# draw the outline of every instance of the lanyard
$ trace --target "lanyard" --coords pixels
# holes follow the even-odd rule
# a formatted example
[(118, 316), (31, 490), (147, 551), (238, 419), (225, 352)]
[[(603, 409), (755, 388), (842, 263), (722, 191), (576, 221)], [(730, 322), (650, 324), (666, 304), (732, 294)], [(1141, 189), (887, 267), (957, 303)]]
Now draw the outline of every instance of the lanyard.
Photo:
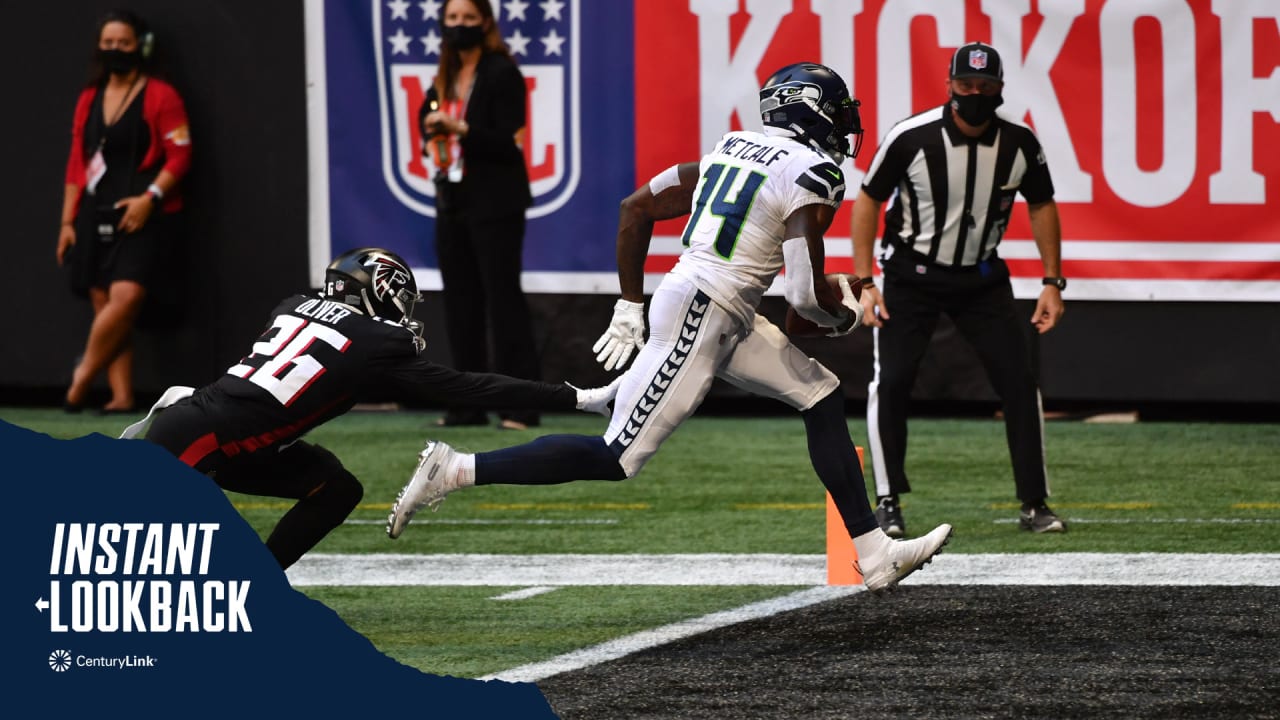
[[(142, 77), (142, 73), (140, 71), (134, 78), (129, 87), (122, 101), (110, 121), (105, 122), (102, 136), (99, 141), (99, 151), (105, 146), (106, 136), (106, 129), (114, 126), (119, 120), (124, 112), (130, 104), (134, 88)], [(106, 88), (104, 85), (103, 91), (104, 109)]]

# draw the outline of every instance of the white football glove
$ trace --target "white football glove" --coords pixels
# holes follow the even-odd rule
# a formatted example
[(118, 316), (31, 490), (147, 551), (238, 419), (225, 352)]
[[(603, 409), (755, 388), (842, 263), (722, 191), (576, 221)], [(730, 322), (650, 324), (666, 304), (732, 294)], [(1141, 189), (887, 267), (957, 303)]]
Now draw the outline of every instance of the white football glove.
[(842, 295), (841, 304), (849, 310), (852, 316), (852, 322), (846, 327), (834, 328), (827, 337), (840, 337), (850, 333), (861, 325), (865, 310), (859, 299), (853, 293), (847, 275), (842, 275), (837, 279)]
[(166, 389), (144, 418), (128, 426), (120, 435), (120, 439), (132, 439), (144, 435), (154, 418), (173, 404), (194, 394), (196, 388), (185, 386), (173, 386)]
[(595, 412), (610, 418), (612, 413), (611, 406), (614, 400), (623, 376), (618, 376), (608, 386), (585, 389), (579, 388), (569, 383), (565, 383), (577, 391), (577, 409), (586, 412)]
[(621, 369), (629, 359), (634, 350), (644, 347), (644, 309), (642, 304), (620, 299), (615, 304), (614, 312), (609, 329), (594, 343), (592, 351), (597, 353), (596, 360), (603, 364), (605, 370)]

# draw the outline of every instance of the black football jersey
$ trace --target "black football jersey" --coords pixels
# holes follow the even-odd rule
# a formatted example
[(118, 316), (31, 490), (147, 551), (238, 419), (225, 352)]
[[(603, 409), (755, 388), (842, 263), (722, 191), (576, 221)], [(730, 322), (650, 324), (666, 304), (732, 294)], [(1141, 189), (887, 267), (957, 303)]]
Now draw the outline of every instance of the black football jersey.
[(294, 295), (276, 306), (269, 324), (246, 355), (215, 382), (197, 391), (191, 400), (209, 425), (204, 432), (213, 432), (225, 453), (232, 454), (290, 442), (313, 428), (350, 410), (356, 403), (376, 401), (413, 401), (429, 405), (526, 408), (556, 411), (576, 408), (576, 392), (568, 385), (522, 380), (494, 374), (461, 372), (426, 360), (419, 353), (414, 334), (404, 325), (369, 317), (353, 307), (312, 295)]

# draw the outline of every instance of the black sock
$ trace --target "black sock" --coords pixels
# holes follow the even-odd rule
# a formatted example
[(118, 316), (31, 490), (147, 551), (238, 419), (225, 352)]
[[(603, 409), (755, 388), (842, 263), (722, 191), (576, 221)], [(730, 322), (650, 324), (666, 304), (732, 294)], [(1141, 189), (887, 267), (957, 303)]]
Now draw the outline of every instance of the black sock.
[(854, 443), (849, 434), (844, 412), (843, 398), (838, 389), (801, 414), (805, 424), (811, 462), (819, 478), (831, 495), (852, 538), (879, 528), (866, 494), (865, 481)]
[(523, 445), (476, 454), (476, 485), (503, 484), (532, 485), (557, 484), (580, 480), (621, 480), (627, 478), (617, 458), (601, 437), (563, 434), (543, 436)]

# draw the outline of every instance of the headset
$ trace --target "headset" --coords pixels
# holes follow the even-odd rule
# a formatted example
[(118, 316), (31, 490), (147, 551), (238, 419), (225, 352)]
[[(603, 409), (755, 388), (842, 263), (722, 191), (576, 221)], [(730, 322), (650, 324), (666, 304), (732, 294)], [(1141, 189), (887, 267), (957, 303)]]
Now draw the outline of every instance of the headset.
[(150, 60), (154, 53), (155, 43), (155, 35), (144, 20), (133, 12), (126, 10), (114, 10), (107, 13), (99, 24), (99, 30), (109, 22), (122, 22), (133, 28), (138, 41), (138, 46), (141, 58), (144, 62)]

